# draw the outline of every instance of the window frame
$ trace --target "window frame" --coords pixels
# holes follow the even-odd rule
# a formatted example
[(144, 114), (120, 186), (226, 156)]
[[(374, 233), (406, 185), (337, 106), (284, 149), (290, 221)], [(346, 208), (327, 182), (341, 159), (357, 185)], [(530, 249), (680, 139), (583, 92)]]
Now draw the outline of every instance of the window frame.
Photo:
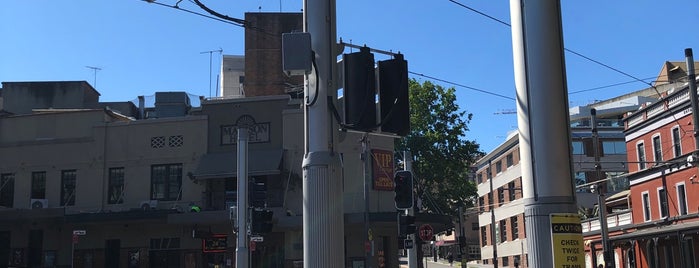
[(0, 205), (8, 208), (12, 208), (14, 204), (15, 184), (15, 173), (2, 173), (0, 176)]
[(495, 163), (496, 176), (497, 175), (501, 174), (503, 170), (502, 167), (502, 161), (500, 160)]
[(638, 164), (639, 170), (643, 170), (646, 169), (646, 162), (645, 149), (644, 142), (642, 141), (640, 141), (636, 143), (636, 153)]
[(30, 199), (46, 199), (46, 171), (36, 171), (32, 172), (31, 176), (30, 195)]
[(681, 137), (679, 124), (678, 126), (673, 127), (671, 130), (671, 134), (673, 145), (673, 151), (674, 157), (678, 157), (682, 155)]
[[(658, 204), (660, 219), (664, 219), (669, 217), (669, 203), (667, 191), (664, 187), (658, 187), (656, 192), (658, 196)], [(665, 201), (663, 203), (663, 197)]]
[(506, 157), (506, 164), (507, 168), (509, 168), (513, 166), (514, 164), (514, 157), (512, 152), (510, 152)]
[(60, 206), (74, 206), (76, 198), (77, 178), (77, 170), (73, 169), (68, 170), (61, 170), (61, 199)]
[[(151, 165), (150, 192), (150, 196), (151, 200), (168, 201), (176, 201), (181, 199), (182, 178), (183, 164), (181, 163), (172, 163), (168, 164), (161, 164)], [(161, 167), (164, 168), (164, 175), (162, 179), (156, 176), (161, 174), (156, 174), (157, 170), (156, 169)], [(159, 189), (161, 184), (163, 188)], [(179, 174), (175, 174), (178, 170)], [(160, 194), (160, 190), (164, 191)], [(173, 176), (171, 178), (171, 171)], [(174, 171), (170, 170), (174, 168)]]
[(658, 133), (651, 137), (651, 141), (652, 145), (654, 161), (656, 162), (656, 164), (661, 162), (663, 161), (662, 148), (662, 140), (661, 135)]
[[(683, 215), (687, 215), (688, 213), (687, 198), (686, 190), (686, 186), (684, 182), (680, 182), (675, 185), (677, 198), (678, 202), (678, 215), (682, 216)], [(680, 188), (681, 186), (682, 190), (680, 192)]]
[[(107, 200), (108, 204), (124, 204), (125, 176), (125, 167), (113, 167), (108, 169), (108, 187)], [(113, 196), (118, 195), (117, 200), (113, 200)]]
[(518, 216), (513, 216), (511, 217), (510, 218), (510, 228), (512, 235), (512, 240), (520, 239), (519, 238), (518, 221)]
[(652, 220), (652, 208), (650, 202), (650, 200), (649, 191), (643, 191), (641, 194), (642, 199), (643, 213), (643, 218), (644, 222), (648, 222)]

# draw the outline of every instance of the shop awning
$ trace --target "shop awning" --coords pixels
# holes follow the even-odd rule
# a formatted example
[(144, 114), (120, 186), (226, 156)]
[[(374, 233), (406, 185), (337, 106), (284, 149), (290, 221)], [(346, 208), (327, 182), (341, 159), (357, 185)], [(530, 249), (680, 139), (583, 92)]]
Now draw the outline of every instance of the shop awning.
[(631, 232), (625, 234), (609, 237), (610, 241), (622, 241), (643, 239), (663, 236), (667, 235), (671, 235), (673, 236), (679, 233), (688, 232), (694, 232), (699, 231), (699, 222), (691, 222), (689, 223), (679, 223), (668, 225), (664, 225), (660, 224), (656, 227), (652, 227), (635, 230)]
[[(237, 153), (233, 152), (225, 152), (223, 153), (209, 153), (203, 156), (200, 160), (197, 168), (193, 174), (196, 179), (211, 179), (237, 177)], [(269, 175), (280, 174), (280, 166), (283, 153), (283, 149), (277, 149), (273, 150), (249, 150), (248, 155), (248, 173), (250, 176)]]

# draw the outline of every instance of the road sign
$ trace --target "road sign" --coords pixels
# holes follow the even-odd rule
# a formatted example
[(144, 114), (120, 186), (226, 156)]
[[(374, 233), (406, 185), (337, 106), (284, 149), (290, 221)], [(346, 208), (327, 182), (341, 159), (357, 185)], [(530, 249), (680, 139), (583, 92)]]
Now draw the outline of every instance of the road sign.
[(86, 230), (73, 230), (73, 235), (86, 235)]
[(578, 214), (557, 213), (550, 215), (553, 250), (553, 257), (554, 267), (585, 267), (582, 228), (580, 224), (580, 218)]
[(431, 241), (433, 237), (433, 229), (431, 225), (428, 224), (424, 224), (420, 226), (418, 231), (420, 239), (423, 241)]
[(264, 241), (264, 237), (260, 236), (251, 236), (251, 241), (256, 242), (262, 242)]
[(255, 241), (251, 241), (250, 244), (250, 249), (251, 251), (255, 251), (256, 249), (256, 243)]
[(404, 240), (404, 248), (407, 249), (412, 249), (414, 246), (414, 241), (411, 239), (407, 240)]

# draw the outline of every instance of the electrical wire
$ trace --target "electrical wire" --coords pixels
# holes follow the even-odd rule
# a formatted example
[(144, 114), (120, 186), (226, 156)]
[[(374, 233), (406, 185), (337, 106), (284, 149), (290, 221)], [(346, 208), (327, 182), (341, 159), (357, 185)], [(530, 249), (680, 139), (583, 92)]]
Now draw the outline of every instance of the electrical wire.
[(483, 93), (503, 98), (511, 100), (515, 100), (515, 98), (495, 93), (469, 86), (449, 81), (420, 73), (409, 71), (409, 73), (415, 75), (426, 78), (433, 79), (433, 80), (453, 85), (469, 89)]
[(169, 5), (150, 0), (141, 0), (141, 1), (166, 7), (178, 10), (192, 14), (203, 17), (207, 18), (221, 22), (232, 25), (245, 28), (245, 25), (238, 23), (221, 19), (211, 16), (193, 11), (186, 9), (182, 8), (178, 6), (179, 2), (175, 5)]

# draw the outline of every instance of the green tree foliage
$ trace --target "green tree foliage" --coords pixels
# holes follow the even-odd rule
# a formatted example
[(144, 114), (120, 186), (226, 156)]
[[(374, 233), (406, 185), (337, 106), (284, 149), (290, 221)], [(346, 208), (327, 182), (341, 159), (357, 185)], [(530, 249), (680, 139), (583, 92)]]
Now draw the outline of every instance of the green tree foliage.
[(477, 197), (476, 185), (468, 179), (470, 167), (476, 160), (484, 155), (476, 142), (467, 140), (465, 134), (469, 130), (467, 125), (472, 118), (472, 114), (461, 111), (456, 102), (455, 88), (446, 89), (427, 81), (421, 84), (412, 78), (409, 82), (411, 120), (411, 132), (403, 139), (397, 140), (395, 147), (397, 152), (410, 151), (413, 156), (413, 163), (412, 168), (415, 175), (418, 192), (422, 199), (423, 209), (435, 213), (441, 212), (447, 215), (458, 215), (458, 206), (472, 207)]

